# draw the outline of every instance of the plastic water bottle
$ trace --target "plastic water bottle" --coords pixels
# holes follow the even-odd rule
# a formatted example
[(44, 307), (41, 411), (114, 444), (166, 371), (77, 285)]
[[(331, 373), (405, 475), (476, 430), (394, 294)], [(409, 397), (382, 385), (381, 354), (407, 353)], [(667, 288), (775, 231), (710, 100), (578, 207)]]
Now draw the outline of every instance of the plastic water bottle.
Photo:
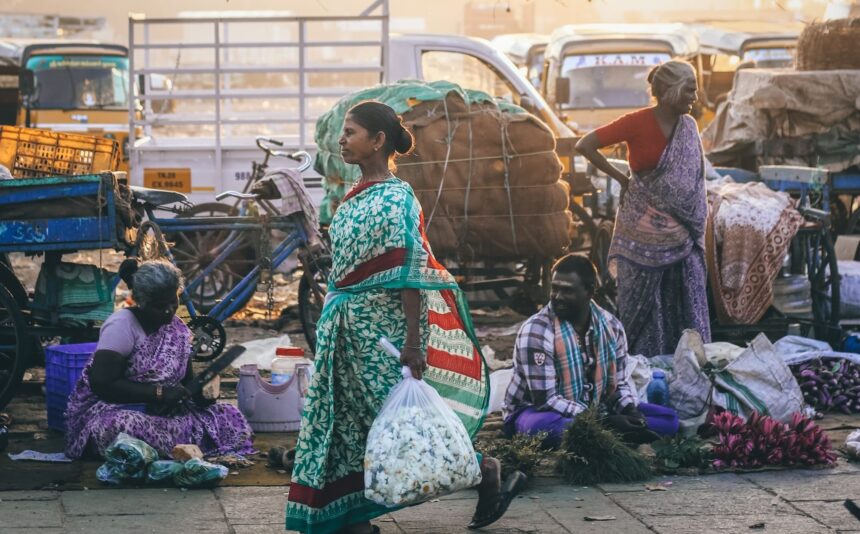
[(669, 402), (669, 389), (664, 370), (656, 369), (652, 371), (652, 379), (647, 388), (647, 397), (649, 403), (665, 406), (668, 406)]
[(311, 363), (304, 358), (304, 349), (296, 347), (278, 347), (276, 350), (276, 357), (272, 360), (271, 369), (271, 385), (277, 385), (284, 384), (292, 378), (297, 364)]

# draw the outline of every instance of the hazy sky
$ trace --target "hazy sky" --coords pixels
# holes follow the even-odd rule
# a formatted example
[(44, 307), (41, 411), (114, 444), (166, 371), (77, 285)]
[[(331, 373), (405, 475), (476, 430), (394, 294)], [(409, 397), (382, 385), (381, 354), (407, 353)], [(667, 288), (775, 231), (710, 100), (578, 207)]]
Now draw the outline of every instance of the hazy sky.
[[(740, 16), (770, 20), (775, 16), (791, 17), (796, 13), (808, 18), (819, 17), (824, 10), (826, 0), (699, 0), (592, 0), (480, 0), (468, 2), (464, 0), (435, 0), (431, 1), (390, 0), (392, 29), (407, 32), (470, 33), (478, 16), (502, 25), (547, 33), (563, 23), (665, 21), (679, 19)], [(184, 11), (278, 11), (307, 16), (322, 15), (358, 15), (372, 0), (79, 0), (72, 2), (64, 0), (0, 0), (0, 12), (46, 13), (64, 15), (106, 17), (108, 30), (95, 37), (124, 43), (127, 39), (127, 19), (129, 12), (145, 13), (149, 17), (173, 17)]]

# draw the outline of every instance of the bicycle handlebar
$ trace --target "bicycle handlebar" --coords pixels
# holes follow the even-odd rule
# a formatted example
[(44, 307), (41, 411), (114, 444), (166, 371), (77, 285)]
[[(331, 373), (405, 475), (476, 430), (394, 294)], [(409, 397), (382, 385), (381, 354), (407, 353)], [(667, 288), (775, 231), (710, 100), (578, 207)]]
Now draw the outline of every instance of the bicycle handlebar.
[(234, 197), (240, 199), (257, 199), (259, 198), (257, 194), (245, 193), (234, 191), (226, 191), (216, 195), (215, 200), (220, 201), (228, 197)]

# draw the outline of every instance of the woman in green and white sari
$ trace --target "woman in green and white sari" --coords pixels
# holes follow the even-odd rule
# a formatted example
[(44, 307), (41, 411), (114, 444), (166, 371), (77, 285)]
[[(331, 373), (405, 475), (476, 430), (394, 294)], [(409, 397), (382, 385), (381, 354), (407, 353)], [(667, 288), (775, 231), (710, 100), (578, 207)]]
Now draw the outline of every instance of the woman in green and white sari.
[[(453, 277), (433, 256), (425, 234), (422, 210), (410, 186), (393, 175), (389, 169), (395, 153), (409, 153), (414, 140), (392, 108), (377, 102), (364, 102), (349, 110), (340, 142), (344, 162), (359, 165), (363, 176), (338, 207), (330, 227), (333, 261), (327, 298), (317, 330), (315, 371), (305, 405), (286, 513), (286, 529), (312, 533), (344, 532), (364, 534), (379, 531), (368, 520), (392, 511), (364, 498), (363, 462), (368, 431), (391, 388), (401, 379), (401, 365), (410, 366), (413, 376), (426, 380), (447, 400), (473, 437), (483, 422), (489, 395), (487, 369), (473, 330), (466, 302)], [(469, 527), (485, 526), (501, 517), (525, 480), (521, 472), (501, 486), (499, 462), (492, 458), (482, 458), (478, 508)], [(402, 350), (399, 362), (377, 346), (380, 337), (385, 337)]]

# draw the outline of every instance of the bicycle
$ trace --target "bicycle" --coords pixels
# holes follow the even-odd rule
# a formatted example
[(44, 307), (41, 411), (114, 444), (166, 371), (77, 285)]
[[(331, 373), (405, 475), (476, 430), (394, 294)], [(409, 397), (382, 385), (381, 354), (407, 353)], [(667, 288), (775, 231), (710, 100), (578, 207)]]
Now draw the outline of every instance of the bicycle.
[[(307, 216), (314, 220), (315, 208), (307, 196), (301, 200), (301, 208), (294, 213), (282, 214), (267, 200), (254, 193), (227, 191), (216, 196), (218, 201), (232, 197), (244, 203), (244, 215), (161, 218), (154, 215), (157, 209), (186, 201), (185, 196), (175, 192), (135, 188), (135, 200), (145, 212), (147, 220), (141, 224), (137, 248), (141, 250), (148, 238), (157, 245), (159, 253), (180, 267), (174, 253), (182, 249), (168, 247), (165, 237), (190, 233), (223, 235), (224, 239), (210, 250), (206, 267), (188, 277), (180, 301), (187, 308), (190, 318), (189, 325), (194, 335), (197, 359), (207, 361), (217, 356), (226, 345), (226, 333), (221, 323), (241, 309), (261, 285), (266, 289), (269, 307), (273, 305), (273, 274), (295, 251), (299, 261), (293, 271), (302, 268), (302, 277), (299, 284), (299, 313), (304, 335), (311, 349), (315, 349), (315, 328), (324, 302), (330, 259), (325, 242), (312, 235), (317, 230), (307, 225)], [(202, 314), (194, 302), (194, 293), (202, 295), (209, 277), (224, 266), (236, 252), (248, 246), (251, 239), (257, 239), (259, 259), (248, 272), (232, 284), (223, 296)], [(310, 167), (311, 157), (305, 152), (284, 155), (302, 163), (296, 170), (302, 172)], [(275, 230), (284, 234), (275, 245), (269, 241)], [(293, 184), (296, 191), (304, 191), (298, 184)], [(286, 179), (296, 180), (285, 174)]]
[[(205, 313), (209, 312), (218, 302), (226, 296), (230, 288), (251, 271), (259, 262), (259, 247), (248, 241), (244, 245), (233, 251), (230, 257), (209, 274), (201, 290), (193, 297), (196, 308)], [(177, 233), (168, 233), (167, 240), (175, 243), (173, 250), (177, 256), (177, 264), (187, 278), (192, 278), (207, 269), (217, 254), (219, 246), (231, 237), (226, 230), (209, 230), (207, 231), (188, 231)], [(234, 203), (208, 202), (186, 207), (180, 210), (173, 210), (177, 218), (208, 217), (224, 216), (231, 217), (249, 215), (249, 207), (246, 200), (236, 196)], [(260, 136), (255, 139), (256, 146), (265, 153), (261, 164), (253, 160), (251, 173), (240, 193), (248, 195), (252, 187), (266, 176), (271, 158), (278, 157), (290, 158), (291, 154), (277, 149), (284, 145), (281, 141)], [(276, 208), (265, 199), (258, 199), (268, 212), (277, 212)]]

